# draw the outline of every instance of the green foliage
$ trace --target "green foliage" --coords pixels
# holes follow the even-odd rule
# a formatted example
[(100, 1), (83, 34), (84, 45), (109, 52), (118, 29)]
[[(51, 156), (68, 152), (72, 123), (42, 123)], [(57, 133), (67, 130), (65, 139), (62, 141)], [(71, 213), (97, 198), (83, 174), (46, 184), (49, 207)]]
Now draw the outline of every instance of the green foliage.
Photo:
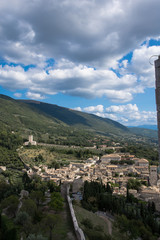
[(129, 165), (133, 165), (135, 162), (132, 160), (121, 160), (119, 161), (113, 160), (110, 161), (111, 164), (114, 164), (119, 165), (117, 164), (121, 165), (128, 164)]
[(45, 162), (45, 160), (41, 154), (39, 154), (35, 159), (35, 161), (41, 163)]
[(58, 192), (54, 192), (51, 194), (51, 198), (50, 207), (56, 211), (61, 211), (63, 208), (63, 202), (64, 202), (63, 198), (62, 198), (60, 193)]
[(29, 234), (29, 235), (26, 240), (48, 240), (48, 239), (40, 234), (37, 235), (33, 234)]
[(28, 213), (20, 211), (21, 212), (17, 212), (19, 213), (17, 214), (15, 219), (15, 223), (19, 225), (23, 225), (22, 226), (26, 224), (28, 220), (29, 222), (30, 218), (28, 214)]
[(153, 240), (157, 239), (146, 227), (142, 222), (143, 221), (137, 220), (128, 220), (126, 216), (122, 215), (123, 216), (117, 216), (116, 222), (116, 228), (117, 226), (120, 230), (120, 232), (125, 233), (129, 236), (129, 239), (137, 239), (139, 237), (146, 240)]
[(36, 214), (37, 208), (35, 201), (29, 198), (30, 199), (24, 199), (23, 202), (21, 209), (21, 211), (25, 212), (30, 216), (34, 218)]
[(18, 154), (16, 150), (17, 147), (21, 144), (22, 144), (22, 138), (19, 137), (19, 135), (12, 133), (6, 130), (0, 130), (0, 165), (5, 166), (6, 166), (9, 168), (11, 168), (22, 169), (23, 165), (19, 158)]
[(0, 121), (3, 126), (19, 132), (23, 135), (26, 140), (29, 134), (33, 134), (38, 142), (43, 142), (55, 144), (71, 145), (84, 146), (93, 146), (93, 142), (94, 136), (98, 134), (102, 136), (103, 135), (110, 136), (108, 135), (121, 136), (129, 136), (131, 135), (128, 129), (124, 126), (116, 122), (109, 119), (105, 119), (94, 115), (80, 112), (76, 111), (50, 104), (40, 102), (32, 101), (19, 101), (7, 98), (1, 95), (0, 98), (0, 108), (1, 110)]
[(54, 160), (49, 164), (48, 163), (48, 168), (52, 168), (59, 169), (60, 167), (60, 163)]
[(141, 185), (142, 185), (141, 181), (140, 181), (137, 179), (131, 178), (133, 179), (129, 179), (127, 185), (129, 189), (134, 189), (138, 191), (141, 189)]
[(150, 146), (146, 146), (138, 144), (139, 145), (134, 144), (136, 145), (130, 145), (127, 147), (121, 149), (121, 152), (129, 152), (137, 157), (141, 158), (145, 158), (149, 160), (151, 164), (155, 164), (158, 163), (158, 150)]
[(51, 180), (47, 182), (47, 185), (51, 193), (54, 192), (60, 192), (60, 186), (57, 186), (56, 183)]
[(60, 220), (60, 216), (59, 215), (47, 214), (45, 218), (43, 219), (43, 223), (46, 229), (48, 229), (50, 233), (49, 236), (49, 240), (52, 240), (53, 239), (52, 232), (54, 228), (56, 225), (57, 224), (58, 224)]
[(9, 195), (11, 191), (11, 188), (9, 184), (8, 184), (4, 181), (0, 181), (0, 201), (5, 197)]
[(105, 152), (107, 154), (111, 154), (115, 152), (115, 150), (111, 149), (106, 149)]
[(4, 199), (1, 203), (1, 209), (7, 208), (7, 214), (13, 216), (15, 216), (18, 206), (19, 202), (18, 197), (14, 195), (10, 195), (10, 196)]
[[(152, 239), (151, 236), (153, 236), (153, 240), (155, 235), (160, 233), (160, 225), (158, 222), (158, 217), (155, 217), (155, 211), (156, 211), (154, 203), (148, 203), (148, 205), (144, 202), (142, 202), (136, 198), (131, 194), (129, 194), (129, 186), (133, 188), (139, 189), (141, 184), (138, 180), (131, 179), (128, 184), (127, 191), (127, 197), (121, 196), (112, 195), (112, 193), (109, 189), (109, 186), (104, 189), (99, 186), (99, 190), (97, 194), (94, 192), (96, 184), (85, 182), (84, 187), (84, 193), (82, 203), (83, 207), (89, 210), (95, 211), (94, 210), (96, 204), (97, 210), (108, 211), (114, 215), (120, 215), (118, 216), (124, 215), (122, 222), (123, 222), (122, 228), (121, 230), (125, 229), (127, 232), (127, 227), (130, 234), (129, 236), (131, 240), (137, 237), (135, 236), (143, 236), (143, 231), (145, 236), (150, 236), (146, 239)], [(139, 218), (139, 224), (135, 224)], [(128, 226), (130, 225), (130, 229)]]
[(96, 239), (101, 240), (111, 240), (111, 236), (107, 235), (103, 235), (105, 234), (98, 232), (100, 231), (94, 231), (91, 229), (87, 229), (86, 228), (85, 233), (87, 236), (89, 240), (98, 240)]
[(31, 199), (34, 200), (38, 207), (39, 205), (40, 207), (40, 203), (41, 205), (44, 200), (44, 195), (42, 191), (36, 190), (38, 191), (31, 191), (30, 196)]
[(94, 226), (92, 222), (89, 218), (86, 218), (82, 220), (81, 223), (83, 226), (84, 224), (84, 231), (87, 236), (89, 240), (109, 240), (111, 239), (109, 235), (104, 234), (102, 227), (99, 225)]
[(144, 136), (155, 139), (156, 141), (158, 137), (157, 131), (155, 130), (148, 129), (142, 128), (132, 127), (134, 128), (129, 128), (130, 131), (136, 134), (144, 137)]
[(43, 193), (43, 196), (47, 188), (47, 184), (46, 182), (42, 182), (40, 176), (36, 175), (35, 174), (32, 178), (32, 180), (29, 184), (28, 186), (28, 190), (39, 191)]
[(89, 218), (86, 218), (82, 220), (81, 223), (82, 224), (87, 228), (92, 229), (93, 229), (93, 224)]
[(2, 217), (1, 215), (1, 223), (0, 234), (1, 240), (17, 240), (18, 238), (17, 230), (14, 224), (8, 217), (3, 215)]

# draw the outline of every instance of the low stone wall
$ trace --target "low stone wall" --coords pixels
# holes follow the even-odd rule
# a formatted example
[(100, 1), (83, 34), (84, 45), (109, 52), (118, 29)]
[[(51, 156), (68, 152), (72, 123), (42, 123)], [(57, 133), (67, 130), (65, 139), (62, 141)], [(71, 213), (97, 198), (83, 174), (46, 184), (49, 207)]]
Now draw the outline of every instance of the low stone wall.
[(69, 195), (69, 188), (71, 187), (67, 186), (67, 199), (69, 206), (70, 211), (73, 223), (76, 235), (78, 240), (85, 240), (85, 238), (84, 234), (82, 230), (79, 226), (76, 218), (72, 204), (72, 202)]

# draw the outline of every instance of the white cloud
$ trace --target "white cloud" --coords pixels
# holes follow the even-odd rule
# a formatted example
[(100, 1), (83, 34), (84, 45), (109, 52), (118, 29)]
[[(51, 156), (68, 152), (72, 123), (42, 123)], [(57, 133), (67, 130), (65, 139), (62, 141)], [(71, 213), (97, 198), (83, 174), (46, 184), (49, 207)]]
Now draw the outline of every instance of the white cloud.
[(81, 107), (77, 107), (73, 109), (77, 111), (82, 111), (82, 108)]
[[(9, 0), (5, 0), (5, 3), (0, 4), (0, 33), (1, 37), (0, 46), (0, 54), (1, 58), (9, 62), (26, 65), (35, 64), (37, 68), (24, 71), (22, 67), (5, 67), (0, 69), (0, 84), (5, 88), (14, 90), (25, 89), (29, 92), (33, 92), (41, 96), (45, 94), (55, 94), (60, 92), (65, 94), (89, 98), (100, 97), (104, 96), (114, 102), (122, 103), (131, 101), (136, 93), (143, 93), (145, 88), (154, 87), (154, 69), (148, 62), (151, 55), (155, 54), (159, 54), (160, 50), (158, 46), (147, 47), (147, 45), (139, 47), (141, 43), (152, 38), (159, 39), (159, 16), (160, 0), (137, 0), (133, 1), (119, 0), (97, 0), (93, 1), (89, 0), (76, 1), (72, 0), (49, 0), (45, 1), (39, 0), (34, 1), (22, 0), (13, 0), (11, 5)], [(133, 56), (130, 64), (126, 59), (122, 61), (121, 66), (118, 65), (118, 61), (126, 54), (133, 50)], [(54, 67), (47, 67), (46, 59), (55, 58), (55, 63)], [(110, 68), (118, 69), (123, 76), (116, 75)]]
[(156, 112), (146, 111), (139, 111), (139, 110), (136, 104), (129, 104), (125, 105), (114, 105), (107, 108), (105, 110), (109, 115), (112, 114), (111, 117), (114, 113), (116, 115), (119, 122), (126, 125), (130, 125), (137, 126), (135, 125), (153, 124), (157, 124), (157, 119)]
[(26, 95), (28, 98), (36, 100), (37, 98), (37, 100), (44, 99), (45, 99), (45, 96), (42, 95), (38, 93), (28, 92), (27, 91)]
[(0, 9), (1, 19), (0, 23), (1, 27), (1, 47), (0, 47), (2, 55), (7, 59), (12, 59), (17, 62), (23, 62), (24, 64), (33, 63), (37, 60), (42, 61), (43, 57), (48, 58), (52, 57), (59, 61), (61, 57), (77, 63), (88, 64), (96, 66), (102, 66), (102, 64), (106, 66), (116, 65), (117, 60), (129, 51), (134, 49), (137, 45), (142, 42), (148, 37), (159, 37), (159, 24), (158, 24), (160, 4), (158, 0), (149, 0), (133, 1), (115, 0), (104, 1), (94, 0), (96, 1), (85, 0), (77, 2), (72, 0), (63, 0), (59, 1), (55, 0), (47, 0), (45, 3), (41, 0), (29, 2), (28, 0), (13, 0), (12, 6), (9, 0), (5, 0), (6, 4), (1, 4)]
[(16, 89), (20, 89), (27, 88), (29, 92), (41, 93), (42, 95), (49, 94), (55, 94), (59, 92), (75, 96), (80, 96), (88, 98), (92, 98), (105, 96), (112, 101), (126, 102), (132, 99), (133, 95), (136, 91), (137, 80), (135, 76), (126, 74), (126, 75), (120, 78), (113, 71), (109, 70), (96, 69), (82, 65), (76, 65), (71, 62), (66, 62), (64, 70), (61, 62), (61, 68), (57, 68), (51, 69), (50, 66), (47, 72), (43, 69), (31, 68), (27, 71), (24, 71), (23, 67), (19, 66), (7, 66), (1, 67), (0, 76), (0, 82), (1, 86), (8, 88)]
[(20, 93), (14, 93), (14, 95), (15, 97), (19, 98), (23, 95)]
[(132, 105), (133, 104), (129, 104), (125, 105), (120, 105), (118, 106), (114, 105), (109, 107), (105, 109), (106, 112), (111, 113), (117, 113), (121, 114), (125, 113), (129, 114), (128, 113), (138, 112), (138, 108), (136, 104)]
[(125, 125), (131, 126), (135, 126), (149, 124), (154, 125), (152, 124), (157, 124), (157, 119), (156, 112), (146, 111), (140, 111), (138, 108), (136, 104), (128, 104), (124, 105), (113, 105), (105, 109), (104, 110), (104, 106), (100, 105), (95, 106), (91, 106), (83, 108), (84, 109), (80, 108), (80, 110), (85, 112), (92, 113), (100, 117), (107, 118), (117, 121)]
[(93, 113), (96, 112), (102, 113), (104, 110), (104, 109), (103, 105), (99, 105), (95, 106), (92, 106), (84, 108), (84, 111)]
[[(149, 46), (145, 45), (140, 48), (135, 50), (133, 53), (133, 55), (131, 67), (130, 71), (134, 71), (139, 78), (141, 82), (141, 84), (145, 87), (154, 87), (155, 85), (155, 80), (154, 75), (155, 69), (154, 71), (154, 66), (149, 63), (150, 58), (154, 55), (159, 55), (160, 53), (160, 46), (153, 46), (147, 47)], [(152, 61), (153, 61), (157, 58), (153, 58)], [(158, 59), (158, 56), (157, 57)]]

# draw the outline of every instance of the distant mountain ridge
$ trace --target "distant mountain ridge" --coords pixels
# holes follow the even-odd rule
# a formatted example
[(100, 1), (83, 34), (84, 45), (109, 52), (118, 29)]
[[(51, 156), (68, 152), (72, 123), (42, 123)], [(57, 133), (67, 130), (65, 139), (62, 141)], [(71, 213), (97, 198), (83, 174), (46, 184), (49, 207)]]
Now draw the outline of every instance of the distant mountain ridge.
[(117, 122), (110, 119), (104, 118), (99, 117), (95, 115), (77, 111), (55, 105), (55, 104), (44, 103), (39, 101), (31, 100), (16, 100), (9, 97), (1, 94), (0, 97), (0, 120), (1, 124), (12, 127), (12, 129), (31, 130), (42, 132), (49, 132), (54, 129), (60, 129), (65, 131), (69, 131), (72, 127), (75, 129), (82, 129), (86, 131), (94, 132), (100, 134), (108, 135), (112, 134), (117, 135), (128, 134), (130, 133), (128, 128)]
[(156, 130), (149, 129), (145, 128), (135, 127), (129, 127), (129, 129), (132, 133), (143, 137), (147, 137), (152, 138), (158, 140), (158, 131)]
[(49, 117), (53, 117), (57, 119), (70, 126), (78, 127), (82, 127), (86, 129), (98, 132), (107, 132), (118, 134), (122, 131), (123, 132), (129, 132), (128, 128), (121, 124), (117, 122), (110, 119), (106, 118), (99, 117), (95, 115), (82, 112), (58, 106), (59, 105), (44, 103), (45, 102), (40, 102), (24, 100), (18, 100), (28, 105), (33, 109), (39, 112), (40, 113), (45, 115)]
[(78, 138), (83, 142), (90, 134), (90, 139), (94, 139), (95, 134), (111, 137), (113, 139), (114, 137), (122, 139), (127, 138), (129, 141), (131, 136), (135, 139), (134, 135), (143, 136), (149, 138), (154, 137), (152, 138), (157, 139), (157, 131), (151, 130), (146, 131), (146, 129), (134, 128), (129, 128), (117, 122), (107, 118), (104, 118), (91, 114), (74, 110), (56, 105), (33, 100), (16, 100), (5, 95), (0, 94), (0, 128), (3, 126), (19, 132), (26, 137), (31, 133), (35, 135), (37, 139), (43, 137), (43, 139), (48, 139), (45, 141), (53, 142), (57, 143), (58, 139), (66, 144), (68, 142), (72, 139), (72, 143)]
[(157, 125), (140, 125), (138, 126), (128, 126), (128, 128), (135, 128), (133, 127), (139, 128), (143, 128), (153, 130), (158, 130), (158, 129)]

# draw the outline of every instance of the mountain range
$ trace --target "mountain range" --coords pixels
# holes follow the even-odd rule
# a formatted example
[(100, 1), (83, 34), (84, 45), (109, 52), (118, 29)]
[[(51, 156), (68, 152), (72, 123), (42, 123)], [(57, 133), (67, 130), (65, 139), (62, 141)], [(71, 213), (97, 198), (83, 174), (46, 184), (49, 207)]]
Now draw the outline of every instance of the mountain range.
[[(141, 128), (153, 130), (157, 130), (157, 128), (158, 130), (157, 125), (138, 125), (140, 126), (136, 126), (136, 128)], [(135, 126), (129, 126), (129, 128), (135, 128)]]
[[(58, 137), (65, 140), (74, 136), (80, 138), (83, 136), (85, 136), (97, 134), (105, 136), (120, 137), (129, 137), (135, 134), (141, 135), (142, 130), (135, 130), (135, 128), (129, 128), (117, 122), (107, 118), (102, 118), (95, 115), (82, 112), (58, 106), (54, 104), (50, 104), (38, 101), (32, 100), (16, 100), (5, 95), (0, 94), (0, 121), (1, 127), (8, 127), (14, 131), (18, 131), (26, 137), (28, 133), (29, 134), (33, 134), (40, 138), (43, 136), (44, 139), (47, 133), (51, 142)], [(150, 130), (153, 136), (156, 140), (157, 135), (157, 131)], [(150, 131), (148, 136), (145, 131), (145, 137), (150, 137)]]

